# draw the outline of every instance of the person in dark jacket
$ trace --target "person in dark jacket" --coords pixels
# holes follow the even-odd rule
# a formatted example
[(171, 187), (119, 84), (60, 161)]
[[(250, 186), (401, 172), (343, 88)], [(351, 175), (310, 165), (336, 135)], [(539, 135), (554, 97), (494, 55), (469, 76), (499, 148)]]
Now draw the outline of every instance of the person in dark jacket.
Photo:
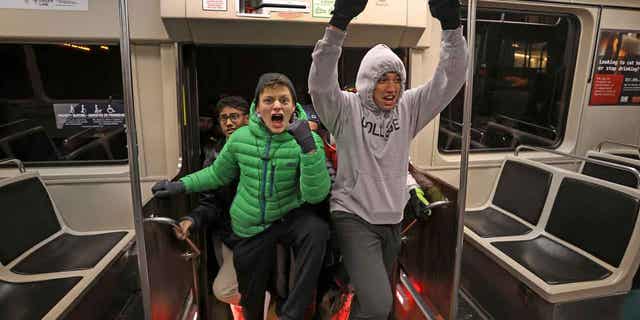
[[(239, 305), (240, 297), (235, 269), (233, 265), (233, 241), (229, 211), (232, 201), (235, 196), (238, 182), (237, 179), (231, 183), (218, 189), (205, 191), (200, 194), (199, 205), (189, 215), (182, 218), (179, 223), (181, 230), (177, 231), (178, 238), (184, 239), (192, 229), (208, 228), (217, 258), (221, 261), (221, 265), (213, 283), (213, 292), (218, 300), (233, 305)], [(225, 138), (218, 140), (204, 162), (202, 167), (208, 167), (214, 162), (230, 135), (239, 128), (248, 124), (249, 105), (244, 98), (236, 96), (228, 96), (219, 100), (216, 105), (216, 112), (221, 130)]]

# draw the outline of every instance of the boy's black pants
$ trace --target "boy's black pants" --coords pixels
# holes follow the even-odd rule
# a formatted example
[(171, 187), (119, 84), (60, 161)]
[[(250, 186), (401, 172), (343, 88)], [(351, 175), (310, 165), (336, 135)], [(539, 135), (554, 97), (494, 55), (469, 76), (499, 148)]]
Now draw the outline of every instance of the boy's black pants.
[(265, 231), (252, 237), (240, 240), (234, 247), (234, 265), (236, 270), (244, 315), (247, 320), (263, 320), (265, 292), (268, 289), (275, 265), (277, 241), (293, 249), (295, 262), (295, 279), (293, 287), (290, 291), (288, 297), (280, 310), (279, 319), (296, 320), (303, 319), (306, 309), (312, 300), (319, 273), (322, 267), (329, 233), (328, 223), (317, 215), (308, 205), (293, 210), (280, 220), (274, 223)]

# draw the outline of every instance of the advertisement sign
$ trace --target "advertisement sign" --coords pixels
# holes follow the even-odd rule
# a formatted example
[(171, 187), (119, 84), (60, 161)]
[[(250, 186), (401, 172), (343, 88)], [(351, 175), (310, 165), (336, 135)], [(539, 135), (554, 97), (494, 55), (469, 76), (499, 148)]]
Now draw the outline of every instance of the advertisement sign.
[(590, 105), (640, 105), (640, 32), (634, 32), (610, 30), (603, 30), (600, 34), (600, 40), (597, 48), (598, 52), (595, 65), (590, 102)]

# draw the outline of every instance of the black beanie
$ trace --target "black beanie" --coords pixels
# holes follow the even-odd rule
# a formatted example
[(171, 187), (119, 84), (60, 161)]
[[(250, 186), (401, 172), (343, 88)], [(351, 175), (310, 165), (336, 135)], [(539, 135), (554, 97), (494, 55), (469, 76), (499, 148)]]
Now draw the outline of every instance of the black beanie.
[(297, 101), (296, 92), (294, 88), (293, 84), (289, 78), (283, 74), (277, 73), (266, 73), (261, 75), (258, 81), (255, 92), (254, 99), (256, 106), (259, 104), (259, 94), (264, 88), (267, 83), (274, 82), (279, 82), (285, 84), (289, 89), (293, 99), (294, 105)]

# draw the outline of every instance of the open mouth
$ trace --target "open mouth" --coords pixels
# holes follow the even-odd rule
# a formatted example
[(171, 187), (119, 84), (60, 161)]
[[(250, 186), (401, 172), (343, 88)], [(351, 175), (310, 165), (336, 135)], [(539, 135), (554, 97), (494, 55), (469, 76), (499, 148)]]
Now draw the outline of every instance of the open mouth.
[(282, 124), (284, 120), (284, 115), (282, 114), (272, 114), (271, 117), (271, 122), (275, 124)]
[(383, 97), (384, 101), (389, 102), (393, 102), (395, 99), (395, 95), (387, 95)]
[(384, 104), (388, 106), (395, 104), (396, 99), (396, 95), (386, 95), (382, 97), (383, 101)]

